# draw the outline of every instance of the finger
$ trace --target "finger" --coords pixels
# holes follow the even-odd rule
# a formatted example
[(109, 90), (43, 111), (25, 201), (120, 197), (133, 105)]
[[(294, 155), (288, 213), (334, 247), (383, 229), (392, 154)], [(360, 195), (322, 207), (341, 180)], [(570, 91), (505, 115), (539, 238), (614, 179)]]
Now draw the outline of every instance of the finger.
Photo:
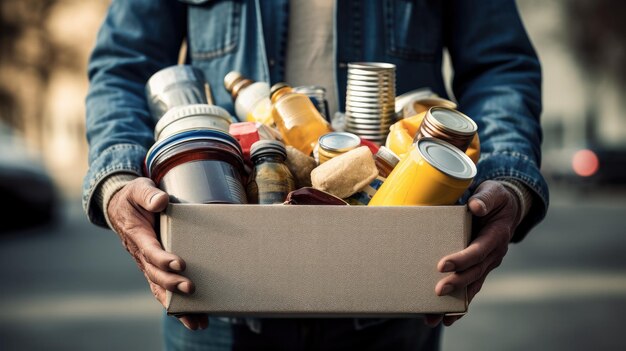
[[(485, 260), (502, 242), (502, 240), (497, 239), (499, 230), (492, 225), (487, 227), (483, 228), (477, 238), (466, 248), (460, 251), (444, 257), (438, 263), (437, 269), (443, 273), (457, 271), (463, 271)], [(506, 235), (499, 235), (504, 238)]]
[(502, 185), (495, 181), (486, 181), (481, 183), (474, 194), (469, 198), (468, 205), (471, 213), (479, 218), (487, 215), (502, 205), (503, 197), (503, 191), (506, 191)]
[(187, 329), (192, 330), (198, 330), (201, 324), (199, 320), (196, 316), (197, 315), (185, 315), (178, 317), (179, 320)]
[(186, 323), (190, 325), (197, 325), (196, 329), (204, 330), (208, 327), (209, 323), (208, 315), (206, 314), (186, 314), (188, 315), (183, 315), (178, 317), (180, 321)]
[(164, 192), (156, 187), (153, 181), (148, 178), (143, 177), (137, 179), (128, 185), (131, 185), (130, 192), (130, 199), (133, 204), (151, 212), (161, 212), (166, 208), (169, 200), (167, 193)]
[(432, 328), (436, 327), (443, 319), (443, 315), (437, 314), (428, 314), (424, 316), (424, 321), (426, 325)]
[(471, 302), (481, 289), (483, 285), (486, 278), (486, 275), (467, 286), (468, 302), (468, 303), (472, 303)]
[(489, 273), (493, 269), (499, 265), (500, 259), (495, 253), (486, 258), (486, 259), (466, 270), (454, 273), (443, 278), (438, 282), (435, 288), (435, 293), (439, 296), (447, 295), (457, 290), (462, 289), (481, 279)]
[(152, 265), (146, 262), (144, 265), (144, 271), (148, 279), (153, 283), (168, 291), (185, 294), (191, 294), (194, 292), (195, 288), (194, 284), (187, 278), (170, 272), (163, 271)]
[(443, 324), (448, 327), (449, 326), (450, 326), (458, 320), (464, 316), (462, 315), (457, 315), (453, 316), (445, 316), (443, 319)]
[(164, 250), (159, 242), (156, 238), (155, 234), (151, 233), (144, 233), (152, 230), (147, 230), (141, 234), (135, 236), (136, 245), (140, 248), (140, 252), (146, 261), (161, 270), (166, 271), (180, 272), (184, 271), (186, 264), (181, 258), (174, 254), (168, 252)]

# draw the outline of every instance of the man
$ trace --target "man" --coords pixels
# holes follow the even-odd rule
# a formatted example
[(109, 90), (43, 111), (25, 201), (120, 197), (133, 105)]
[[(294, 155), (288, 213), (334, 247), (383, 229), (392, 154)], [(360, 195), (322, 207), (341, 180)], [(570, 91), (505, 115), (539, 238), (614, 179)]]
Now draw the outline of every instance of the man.
[[(397, 65), (397, 94), (421, 87), (429, 87), (440, 96), (447, 96), (441, 70), (443, 49), (449, 50), (454, 72), (453, 92), (461, 110), (478, 122), (481, 144), (481, 157), (474, 183), (462, 199), (473, 214), (476, 225), (471, 243), (465, 250), (440, 259), (438, 270), (451, 273), (434, 286), (434, 294), (443, 295), (467, 287), (470, 301), (480, 289), (488, 273), (501, 263), (510, 242), (519, 242), (546, 214), (549, 192), (540, 171), (541, 71), (539, 61), (527, 36), (513, 0), (438, 0), (332, 1), (114, 0), (103, 23), (89, 65), (90, 88), (87, 98), (87, 134), (90, 146), (89, 171), (85, 178), (83, 204), (91, 222), (114, 229), (143, 272), (157, 300), (164, 304), (165, 290), (183, 294), (193, 293), (194, 283), (182, 275), (185, 267), (183, 259), (162, 249), (153, 228), (155, 215), (166, 207), (169, 198), (142, 174), (142, 161), (153, 140), (153, 124), (145, 101), (144, 88), (147, 79), (158, 70), (176, 63), (183, 39), (188, 43), (186, 62), (202, 69), (213, 90), (215, 103), (233, 112), (231, 98), (221, 86), (225, 73), (234, 69), (257, 81), (315, 84), (326, 86), (332, 111), (345, 104), (347, 62), (363, 61), (388, 62)], [(190, 315), (179, 318), (186, 328), (203, 332), (186, 331), (173, 317), (165, 317), (164, 330), (167, 348), (198, 348), (213, 346), (218, 349), (245, 347), (296, 348), (303, 345), (330, 348), (438, 349), (442, 318), (434, 315), (423, 319), (338, 319), (334, 320), (282, 319), (208, 320), (206, 316)], [(450, 325), (460, 317), (445, 317), (442, 324)]]

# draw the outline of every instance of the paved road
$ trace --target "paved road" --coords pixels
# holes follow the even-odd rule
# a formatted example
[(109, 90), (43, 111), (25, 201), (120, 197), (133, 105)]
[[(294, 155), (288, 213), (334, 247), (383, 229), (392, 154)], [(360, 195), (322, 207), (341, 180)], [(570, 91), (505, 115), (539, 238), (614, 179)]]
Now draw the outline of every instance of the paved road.
[[(548, 216), (523, 243), (511, 247), (503, 265), (490, 276), (481, 293), (471, 305), (469, 314), (444, 332), (444, 350), (611, 350), (622, 348), (623, 325), (622, 316), (626, 311), (626, 239), (623, 222), (626, 211), (626, 196), (614, 191), (583, 194), (564, 189), (553, 192), (553, 202)], [(161, 346), (160, 322), (161, 308), (152, 298), (142, 276), (121, 246), (114, 233), (94, 227), (85, 220), (78, 200), (70, 200), (61, 208), (62, 218), (56, 225), (0, 237), (0, 257), (2, 285), (0, 296), (0, 350), (158, 350)]]

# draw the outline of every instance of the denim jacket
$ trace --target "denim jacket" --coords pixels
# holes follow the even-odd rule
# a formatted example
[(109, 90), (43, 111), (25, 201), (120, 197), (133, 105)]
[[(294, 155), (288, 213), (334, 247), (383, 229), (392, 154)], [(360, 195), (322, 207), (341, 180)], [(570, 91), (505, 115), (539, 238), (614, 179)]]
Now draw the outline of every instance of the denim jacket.
[[(548, 187), (540, 172), (542, 132), (540, 127), (542, 74), (539, 60), (523, 26), (514, 0), (337, 0), (335, 7), (334, 50), (336, 68), (333, 72), (340, 107), (344, 105), (348, 62), (361, 61), (389, 62), (396, 65), (397, 95), (421, 87), (429, 87), (442, 97), (448, 97), (442, 72), (443, 49), (449, 51), (454, 73), (452, 92), (460, 110), (474, 119), (478, 125), (481, 149), (477, 176), (461, 202), (465, 202), (478, 184), (489, 179), (508, 177), (522, 181), (533, 192), (533, 207), (518, 228), (513, 241), (520, 241), (531, 228), (544, 218), (548, 205)], [(254, 80), (275, 83), (284, 80), (288, 22), (289, 0), (113, 0), (100, 29), (88, 65), (89, 88), (86, 100), (86, 127), (89, 146), (89, 169), (83, 184), (83, 207), (92, 223), (106, 226), (103, 215), (93, 200), (94, 189), (109, 175), (121, 172), (142, 175), (142, 163), (148, 148), (152, 145), (154, 123), (149, 115), (144, 90), (147, 79), (160, 69), (177, 63), (181, 44), (186, 39), (188, 43), (186, 62), (202, 69), (211, 87), (215, 103), (234, 113), (231, 98), (223, 87), (223, 78), (230, 70), (237, 70)]]

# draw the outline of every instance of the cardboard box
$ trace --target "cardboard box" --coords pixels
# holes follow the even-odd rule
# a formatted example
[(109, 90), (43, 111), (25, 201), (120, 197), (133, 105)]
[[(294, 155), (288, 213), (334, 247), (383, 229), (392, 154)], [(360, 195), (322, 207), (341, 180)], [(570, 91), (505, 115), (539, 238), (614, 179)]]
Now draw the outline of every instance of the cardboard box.
[(203, 312), (218, 316), (290, 316), (400, 317), (426, 313), (460, 314), (467, 311), (466, 291), (459, 291), (453, 296), (437, 297), (434, 292), (435, 285), (444, 275), (436, 271), (437, 262), (443, 257), (466, 247), (471, 234), (471, 217), (466, 206), (398, 207), (273, 205), (227, 205), (171, 204), (161, 216), (161, 238), (165, 249), (182, 257), (188, 265), (184, 274), (196, 284), (196, 292), (191, 296), (167, 293), (167, 313), (174, 314)]

